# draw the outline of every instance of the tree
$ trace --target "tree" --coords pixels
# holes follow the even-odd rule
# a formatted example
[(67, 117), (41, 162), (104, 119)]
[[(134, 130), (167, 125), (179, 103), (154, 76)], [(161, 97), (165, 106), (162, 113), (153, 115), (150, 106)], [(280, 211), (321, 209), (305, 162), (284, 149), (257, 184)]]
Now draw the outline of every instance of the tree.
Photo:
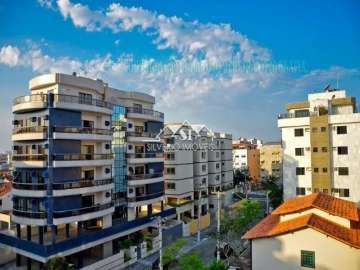
[(219, 261), (213, 260), (209, 266), (208, 265), (207, 270), (226, 270), (229, 268), (221, 261)]
[(51, 258), (47, 263), (46, 262), (45, 269), (50, 270), (70, 270), (70, 267), (66, 261), (67, 260), (63, 257), (53, 257), (55, 258)]
[(237, 169), (234, 172), (234, 185), (237, 185), (242, 182), (243, 184), (246, 180), (246, 178), (248, 174), (247, 169), (241, 169), (243, 170)]
[(261, 183), (262, 189), (266, 190), (268, 193), (270, 204), (273, 207), (271, 208), (275, 208), (279, 206), (283, 201), (283, 190), (282, 186), (278, 184), (278, 180), (276, 177), (272, 176), (267, 176)]
[(169, 268), (169, 267), (171, 264), (176, 262), (176, 256), (180, 250), (187, 242), (187, 240), (182, 238), (177, 240), (165, 248), (163, 252), (162, 259), (162, 263), (165, 268)]
[(180, 257), (179, 261), (180, 269), (183, 270), (206, 270), (206, 268), (204, 264), (196, 252), (190, 252)]

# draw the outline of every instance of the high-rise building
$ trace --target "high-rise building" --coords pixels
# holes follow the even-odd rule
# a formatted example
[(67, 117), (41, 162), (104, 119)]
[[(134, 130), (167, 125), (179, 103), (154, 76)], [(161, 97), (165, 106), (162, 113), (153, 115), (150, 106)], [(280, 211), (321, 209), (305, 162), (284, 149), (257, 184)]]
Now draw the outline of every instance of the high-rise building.
[(327, 87), (324, 92), (308, 94), (308, 101), (287, 104), (287, 113), (279, 115), (278, 123), (282, 136), (283, 158), (283, 175), (284, 197), (287, 198), (299, 195), (304, 195), (316, 192), (322, 192), (360, 202), (360, 182), (358, 181), (360, 168), (358, 157), (360, 149), (360, 115), (357, 111), (355, 98), (346, 96), (345, 90), (333, 90)]
[(269, 176), (274, 177), (280, 184), (282, 181), (282, 152), (281, 143), (279, 142), (269, 142), (262, 144), (260, 148), (260, 161), (261, 175), (261, 179), (265, 179)]
[(15, 237), (10, 233), (0, 235), (0, 243), (9, 247), (16, 253), (16, 262), (17, 266), (26, 264), (28, 269), (41, 268), (50, 258), (58, 255), (62, 256), (77, 269), (100, 269), (107, 265), (120, 269), (151, 253), (144, 245), (134, 242), (132, 247), (123, 248), (121, 243), (135, 233), (147, 234), (152, 240), (152, 252), (159, 248), (157, 225), (160, 217), (175, 215), (175, 209), (164, 210), (162, 201), (164, 194), (162, 171), (163, 167), (162, 150), (153, 143), (155, 134), (159, 132), (163, 124), (163, 114), (153, 110), (154, 97), (142, 93), (121, 91), (110, 87), (101, 80), (94, 80), (74, 75), (56, 74), (48, 74), (33, 78), (29, 84), (31, 95), (15, 98), (12, 109), (14, 114), (13, 147), (13, 166), (14, 170), (12, 222), (16, 225)]
[(176, 207), (178, 220), (182, 220), (186, 224), (185, 234), (193, 234), (198, 230), (209, 226), (210, 220), (209, 210), (216, 210), (217, 206), (217, 202), (216, 191), (221, 191), (222, 195), (222, 205), (228, 204), (231, 198), (231, 191), (233, 188), (233, 174), (231, 152), (231, 147), (232, 137), (228, 134), (213, 133), (205, 125), (192, 125), (185, 122), (180, 124), (167, 124), (164, 129), (163, 136), (165, 151), (165, 174), (166, 196), (167, 204)]

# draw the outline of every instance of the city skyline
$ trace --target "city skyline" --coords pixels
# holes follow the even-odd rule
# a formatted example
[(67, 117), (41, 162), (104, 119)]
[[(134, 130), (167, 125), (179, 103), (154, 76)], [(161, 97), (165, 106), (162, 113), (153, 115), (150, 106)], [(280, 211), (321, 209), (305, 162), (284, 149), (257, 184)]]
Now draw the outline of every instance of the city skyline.
[(205, 123), (210, 129), (230, 131), (234, 137), (258, 137), (267, 141), (281, 139), (276, 125), (277, 115), (285, 110), (284, 105), (290, 101), (306, 99), (307, 93), (322, 90), (327, 84), (347, 90), (349, 95), (359, 98), (357, 87), (360, 81), (359, 19), (355, 16), (360, 4), (353, 1), (342, 3), (336, 1), (314, 4), (298, 3), (279, 2), (275, 4), (243, 3), (239, 4), (232, 1), (223, 4), (212, 2), (204, 6), (198, 0), (190, 7), (177, 0), (170, 5), (163, 3), (148, 3), (141, 1), (119, 1), (112, 4), (108, 1), (77, 2), (64, 0), (56, 1), (39, 0), (23, 2), (21, 8), (11, 1), (5, 1), (0, 4), (1, 21), (4, 26), (0, 42), (0, 77), (2, 82), (0, 89), (0, 117), (3, 127), (0, 131), (1, 151), (10, 150), (11, 112), (12, 98), (28, 93), (28, 80), (37, 75), (50, 72), (73, 72), (93, 78), (100, 78), (119, 89), (143, 91), (155, 96), (158, 110), (165, 112), (165, 122), (181, 122), (184, 118), (193, 123)]

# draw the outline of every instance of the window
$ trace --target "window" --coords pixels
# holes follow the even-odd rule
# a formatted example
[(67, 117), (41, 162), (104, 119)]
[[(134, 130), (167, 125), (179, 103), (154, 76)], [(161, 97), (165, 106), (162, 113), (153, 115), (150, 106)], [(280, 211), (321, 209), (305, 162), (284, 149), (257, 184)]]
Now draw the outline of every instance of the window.
[[(220, 153), (218, 152), (216, 152), (216, 158), (219, 158)], [(236, 156), (237, 159), (239, 156)]]
[(295, 148), (295, 156), (304, 156), (304, 148)]
[(294, 132), (295, 137), (299, 137), (304, 136), (304, 132), (303, 128), (298, 128), (300, 129), (295, 129)]
[(220, 168), (220, 164), (218, 163), (216, 163), (216, 169), (219, 169)]
[(338, 135), (343, 134), (347, 134), (347, 126), (337, 126), (337, 134), (340, 134)]
[(110, 144), (105, 144), (105, 149), (110, 149)]
[(318, 173), (319, 172), (319, 168), (314, 168), (314, 173)]
[(206, 170), (206, 165), (202, 165), (202, 172), (205, 172)]
[(206, 159), (206, 152), (201, 152), (201, 157), (202, 159)]
[(174, 183), (167, 183), (167, 189), (175, 189), (176, 188), (176, 184)]
[(104, 125), (105, 123), (105, 126), (110, 126), (110, 121), (105, 121)]
[(317, 129), (319, 128), (315, 127), (313, 128), (312, 129), (312, 133), (315, 133), (319, 130)]
[(111, 171), (111, 169), (109, 168), (105, 168), (105, 174), (109, 174)]
[(133, 149), (133, 145), (128, 145), (128, 149), (131, 150)]
[(318, 147), (314, 147), (313, 150), (314, 153), (318, 152)]
[(86, 128), (94, 128), (94, 121), (87, 120), (83, 120), (83, 127)]
[(296, 195), (305, 195), (305, 188), (303, 187), (296, 187)]
[(296, 175), (305, 175), (305, 168), (303, 167), (296, 167)]
[(166, 153), (165, 158), (167, 160), (175, 160), (175, 153), (171, 152), (173, 153)]
[(90, 104), (91, 106), (92, 102), (92, 96), (91, 94), (81, 93), (80, 91), (79, 96), (79, 103), (82, 104)]
[(167, 174), (172, 175), (176, 174), (175, 173), (175, 168), (173, 167), (169, 167), (171, 168), (166, 168), (166, 170)]
[(328, 193), (328, 189), (323, 189), (323, 193), (327, 194)]
[(347, 155), (348, 153), (348, 147), (346, 146), (340, 146), (342, 147), (338, 147), (338, 155)]
[(309, 251), (301, 250), (301, 265), (302, 267), (315, 268), (315, 252), (311, 251)]
[(327, 147), (322, 147), (322, 152), (326, 153), (327, 151)]
[(349, 197), (349, 189), (339, 189), (339, 197)]
[(321, 129), (321, 132), (326, 132), (327, 130), (327, 128), (325, 127), (321, 127), (320, 131)]
[(338, 175), (349, 175), (349, 168), (347, 167), (339, 167), (338, 170)]
[(133, 125), (132, 123), (128, 123), (128, 128), (131, 129), (132, 129)]
[(327, 171), (327, 168), (323, 168), (323, 173), (327, 173), (328, 169)]
[(202, 184), (206, 184), (206, 178), (202, 178)]

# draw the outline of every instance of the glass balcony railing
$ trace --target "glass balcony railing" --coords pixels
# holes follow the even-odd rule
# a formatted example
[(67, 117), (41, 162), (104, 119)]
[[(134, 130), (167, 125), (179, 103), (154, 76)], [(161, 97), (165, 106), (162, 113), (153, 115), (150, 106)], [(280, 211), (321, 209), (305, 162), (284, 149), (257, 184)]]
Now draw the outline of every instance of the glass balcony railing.
[(81, 188), (97, 186), (106, 185), (111, 184), (113, 181), (112, 177), (108, 179), (92, 180), (83, 180), (70, 182), (62, 183), (53, 183), (53, 189), (56, 190), (74, 189)]
[(44, 133), (44, 135), (47, 131), (47, 127), (45, 126), (34, 126), (30, 127), (18, 127), (13, 129), (12, 133), (13, 135), (17, 134), (32, 133)]
[(47, 184), (45, 183), (29, 183), (13, 182), (12, 185), (14, 189), (28, 190), (32, 190), (37, 191), (47, 190)]
[(112, 201), (111, 203), (101, 204), (95, 205), (93, 206), (76, 209), (67, 210), (61, 211), (54, 211), (53, 213), (53, 217), (56, 218), (64, 218), (68, 217), (81, 215), (83, 214), (95, 212), (104, 210), (112, 207), (113, 205)]
[(37, 219), (45, 219), (47, 213), (42, 211), (38, 212), (35, 212), (31, 210), (27, 209), (18, 208), (14, 207), (12, 213), (14, 214), (12, 215), (23, 217)]
[(89, 127), (63, 127), (57, 126), (52, 128), (54, 132), (69, 133), (75, 133), (88, 134), (107, 135), (111, 136), (113, 132), (109, 129), (87, 128)]
[(164, 196), (164, 191), (156, 193), (149, 194), (139, 195), (138, 195), (135, 197), (128, 197), (128, 202), (137, 202), (149, 200), (161, 197), (162, 196)]
[(41, 154), (21, 154), (17, 155), (13, 155), (12, 160), (15, 161), (46, 161), (47, 159), (47, 155)]
[(163, 173), (155, 173), (151, 174), (143, 174), (127, 175), (126, 178), (128, 180), (138, 180), (149, 179), (161, 177), (163, 176)]
[(127, 107), (126, 110), (127, 113), (134, 113), (148, 115), (154, 116), (154, 117), (163, 119), (164, 118), (164, 114), (161, 112), (156, 111), (149, 109), (139, 108), (131, 107)]
[(126, 136), (131, 137), (147, 137), (154, 138), (158, 135), (157, 133), (147, 132), (126, 132)]
[(128, 158), (163, 158), (163, 154), (161, 153), (137, 153), (131, 154), (127, 153), (126, 156)]
[(53, 158), (55, 161), (66, 161), (85, 160), (104, 160), (113, 159), (113, 154), (55, 154), (54, 153)]
[(46, 103), (47, 101), (47, 95), (41, 94), (36, 94), (32, 95), (22, 96), (16, 97), (13, 101), (13, 105), (16, 105), (24, 103), (39, 102)]
[(54, 97), (54, 102), (63, 103), (72, 103), (79, 104), (90, 105), (100, 107), (109, 108), (107, 109), (112, 109), (113, 105), (111, 103), (101, 100), (90, 98), (84, 98), (80, 96), (73, 96), (69, 95), (55, 94)]

